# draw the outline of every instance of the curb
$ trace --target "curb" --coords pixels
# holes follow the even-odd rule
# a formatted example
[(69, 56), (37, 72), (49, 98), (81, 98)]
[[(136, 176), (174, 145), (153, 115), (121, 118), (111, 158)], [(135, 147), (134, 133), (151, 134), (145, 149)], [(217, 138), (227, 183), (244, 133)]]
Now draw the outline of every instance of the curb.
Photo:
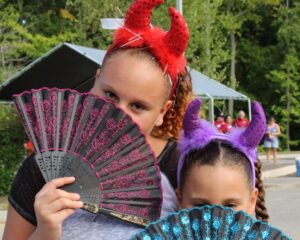
[(289, 165), (291, 166), (286, 166), (284, 167), (271, 170), (263, 171), (262, 174), (262, 179), (267, 178), (271, 178), (280, 177), (296, 173), (296, 170), (295, 165)]
[(1, 210), (0, 213), (0, 231), (1, 229), (1, 225), (3, 224), (4, 225), (6, 221), (7, 210)]
[(0, 210), (0, 224), (6, 221), (7, 210)]
[(0, 210), (0, 238), (2, 239), (4, 232), (5, 223), (6, 219), (7, 211), (5, 210)]

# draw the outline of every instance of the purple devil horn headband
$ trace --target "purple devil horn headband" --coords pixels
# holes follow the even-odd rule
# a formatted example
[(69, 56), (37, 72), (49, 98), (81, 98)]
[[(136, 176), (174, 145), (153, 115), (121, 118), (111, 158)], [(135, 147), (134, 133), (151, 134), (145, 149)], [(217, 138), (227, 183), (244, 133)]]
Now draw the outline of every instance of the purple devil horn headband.
[(178, 186), (180, 186), (181, 171), (184, 163), (185, 156), (190, 152), (197, 149), (201, 149), (214, 140), (220, 140), (228, 143), (241, 152), (249, 159), (251, 165), (253, 186), (255, 186), (255, 168), (254, 164), (257, 159), (257, 147), (265, 133), (266, 125), (266, 118), (263, 109), (259, 103), (255, 101), (252, 104), (252, 120), (248, 128), (245, 129), (235, 128), (228, 134), (219, 133), (214, 126), (205, 120), (199, 118), (199, 111), (202, 104), (200, 99), (195, 99), (189, 105), (183, 120), (183, 128), (184, 132), (179, 142), (179, 147), (181, 151), (180, 160), (179, 158), (177, 173), (177, 178)]

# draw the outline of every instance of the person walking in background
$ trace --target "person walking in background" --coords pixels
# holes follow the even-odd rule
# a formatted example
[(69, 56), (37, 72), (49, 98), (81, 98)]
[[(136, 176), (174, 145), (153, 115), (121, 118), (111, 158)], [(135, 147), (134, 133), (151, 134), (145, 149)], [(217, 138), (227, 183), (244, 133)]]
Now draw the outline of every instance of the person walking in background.
[(267, 160), (269, 161), (271, 153), (272, 152), (274, 162), (276, 165), (277, 154), (277, 150), (279, 146), (279, 141), (278, 137), (281, 133), (279, 125), (276, 122), (274, 117), (270, 117), (268, 121), (266, 133), (264, 140), (264, 146), (266, 150), (267, 154)]
[(234, 121), (234, 127), (243, 128), (245, 128), (249, 126), (249, 121), (246, 117), (246, 115), (244, 111), (240, 110), (238, 113), (238, 115), (236, 119)]

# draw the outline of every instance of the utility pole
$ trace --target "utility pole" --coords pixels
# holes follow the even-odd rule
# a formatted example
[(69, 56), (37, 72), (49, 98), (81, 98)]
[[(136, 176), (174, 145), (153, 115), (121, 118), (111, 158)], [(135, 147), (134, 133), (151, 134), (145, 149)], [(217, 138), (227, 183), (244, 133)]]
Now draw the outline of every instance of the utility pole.
[[(124, 19), (112, 18), (105, 18), (101, 19), (100, 25), (103, 29), (107, 29), (114, 30), (123, 25), (123, 23)], [(183, 5), (182, 1), (184, 0), (176, 0), (176, 8), (183, 16)]]
[(176, 7), (179, 12), (183, 15), (183, 11), (182, 0), (176, 0)]

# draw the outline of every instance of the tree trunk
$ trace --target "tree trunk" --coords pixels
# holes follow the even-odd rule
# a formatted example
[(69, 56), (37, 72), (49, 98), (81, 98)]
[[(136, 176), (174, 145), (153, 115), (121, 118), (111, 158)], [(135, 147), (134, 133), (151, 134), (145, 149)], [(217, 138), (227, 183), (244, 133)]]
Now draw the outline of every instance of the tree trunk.
[[(3, 74), (2, 76), (5, 80), (6, 76), (7, 68), (7, 64), (5, 56), (5, 44), (4, 46), (0, 44), (0, 50), (1, 62), (1, 66), (2, 70), (1, 68)], [(0, 84), (1, 82), (2, 81), (4, 81), (0, 79)]]
[(23, 8), (24, 2), (23, 0), (18, 0), (17, 3), (18, 3), (18, 7), (21, 14), (23, 12)]
[(211, 24), (210, 7), (210, 1), (208, 0), (206, 3), (206, 8), (207, 6), (208, 10), (206, 14), (206, 25), (205, 23), (206, 36), (205, 53), (207, 61), (206, 62), (206, 70), (205, 74), (211, 77)]
[[(230, 77), (231, 81), (230, 84), (231, 88), (236, 89), (236, 47), (237, 45), (235, 33), (232, 31), (230, 32), (231, 44), (231, 73)], [(233, 100), (229, 100), (229, 115), (233, 116), (233, 110), (234, 104)]]
[(288, 67), (287, 72), (287, 77), (288, 75), (287, 82), (287, 88), (286, 92), (287, 100), (287, 114), (286, 131), (286, 147), (289, 152), (290, 148), (290, 119), (291, 107), (290, 90), (290, 67)]
[[(290, 67), (288, 67), (287, 72), (287, 87), (286, 91), (287, 101), (287, 114), (286, 131), (286, 146), (287, 150), (290, 150), (290, 120), (291, 108), (290, 83)], [(288, 24), (289, 20), (289, 12), (288, 14), (289, 8), (289, 0), (286, 0), (286, 11), (287, 9), (286, 16), (286, 21)], [(287, 50), (289, 53), (290, 46), (290, 42), (288, 38), (287, 45)]]
[(4, 53), (4, 48), (1, 44), (0, 46), (0, 50), (1, 58), (1, 65), (3, 66), (1, 66), (4, 70), (5, 66), (5, 62)]

